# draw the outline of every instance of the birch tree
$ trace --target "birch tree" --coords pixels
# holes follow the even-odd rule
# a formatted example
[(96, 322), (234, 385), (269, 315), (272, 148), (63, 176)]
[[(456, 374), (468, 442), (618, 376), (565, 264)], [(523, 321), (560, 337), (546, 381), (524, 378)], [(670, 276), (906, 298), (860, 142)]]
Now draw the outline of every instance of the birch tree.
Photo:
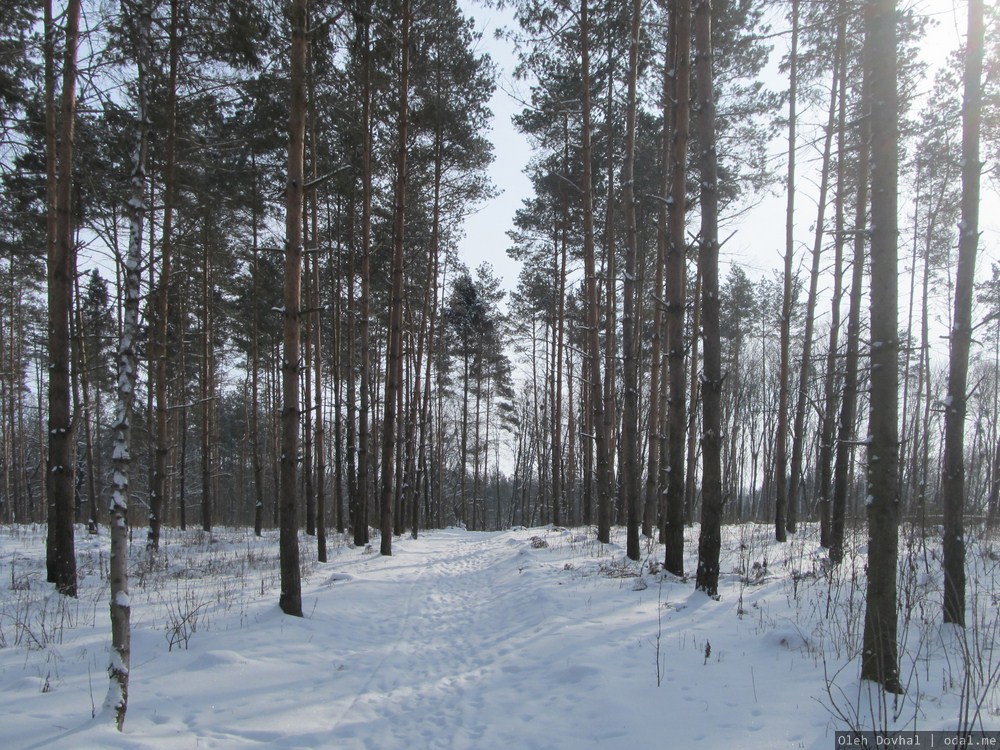
[(139, 320), (143, 230), (146, 210), (146, 159), (149, 136), (149, 121), (146, 89), (149, 71), (151, 11), (147, 1), (137, 7), (136, 30), (137, 97), (136, 142), (133, 157), (128, 213), (130, 226), (128, 250), (124, 265), (124, 294), (122, 328), (118, 351), (117, 402), (114, 424), (113, 473), (110, 532), (111, 536), (110, 571), (112, 642), (111, 662), (108, 668), (110, 683), (106, 706), (113, 711), (118, 731), (122, 729), (127, 711), (130, 663), (130, 603), (128, 589), (128, 512), (132, 435), (131, 426), (138, 361), (135, 347), (140, 335)]

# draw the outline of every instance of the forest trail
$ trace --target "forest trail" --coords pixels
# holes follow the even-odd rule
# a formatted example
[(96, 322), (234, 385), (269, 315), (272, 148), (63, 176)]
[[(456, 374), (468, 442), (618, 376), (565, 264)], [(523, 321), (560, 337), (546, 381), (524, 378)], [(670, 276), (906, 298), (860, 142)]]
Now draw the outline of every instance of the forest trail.
[(587, 694), (600, 685), (601, 667), (580, 663), (581, 655), (574, 649), (574, 623), (537, 581), (539, 551), (508, 534), (469, 534), (459, 529), (435, 533), (418, 561), (409, 565), (407, 544), (396, 544), (398, 551), (381, 571), (370, 570), (368, 580), (406, 588), (405, 605), (394, 615), (392, 606), (369, 598), (372, 621), (383, 620), (375, 650), (364, 658), (375, 663), (366, 681), (331, 728), (331, 747), (467, 748), (496, 747), (551, 748), (578, 731), (582, 722), (598, 720), (594, 743), (623, 734), (607, 728), (620, 719), (606, 713), (608, 707), (587, 700)]
[[(657, 573), (662, 548), (646, 541), (641, 562), (627, 561), (619, 544), (601, 545), (587, 529), (536, 528), (487, 533), (450, 529), (395, 539), (391, 558), (345, 544), (332, 544), (329, 564), (314, 563), (303, 538), (303, 618), (286, 617), (277, 607), (277, 534), (259, 539), (244, 531), (221, 530), (212, 536), (173, 531), (161, 561), (150, 570), (140, 547), (133, 551), (131, 691), (124, 734), (101, 717), (108, 648), (104, 539), (83, 539), (80, 552), (84, 579), (80, 601), (69, 603), (46, 592), (44, 576), (44, 534), (26, 530), (0, 538), (0, 554), (17, 582), (0, 600), (0, 693), (5, 710), (4, 748), (161, 748), (388, 750), (560, 750), (680, 747), (829, 750), (838, 719), (833, 717), (823, 669), (836, 679), (842, 707), (861, 690), (849, 646), (857, 637), (860, 590), (844, 575), (833, 589), (822, 575), (823, 552), (808, 534), (780, 546), (770, 540), (768, 526), (727, 529), (719, 601), (694, 590), (693, 582)], [(934, 728), (951, 723), (955, 701), (950, 693), (919, 703), (922, 727)], [(914, 689), (904, 699), (898, 721), (910, 722), (922, 694)], [(696, 566), (696, 529), (688, 529), (686, 570)], [(26, 629), (46, 644), (25, 648)], [(947, 665), (939, 653), (928, 667), (935, 674)], [(824, 615), (830, 595), (836, 597), (837, 616)], [(186, 640), (176, 641), (176, 627), (186, 618)]]

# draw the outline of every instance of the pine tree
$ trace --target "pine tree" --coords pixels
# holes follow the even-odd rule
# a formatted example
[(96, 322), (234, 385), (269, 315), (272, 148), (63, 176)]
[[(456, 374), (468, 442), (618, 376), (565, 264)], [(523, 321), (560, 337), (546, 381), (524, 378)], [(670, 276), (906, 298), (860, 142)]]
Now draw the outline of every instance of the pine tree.
[(700, 150), (700, 185), (701, 230), (699, 241), (699, 271), (702, 281), (702, 336), (704, 343), (704, 359), (702, 387), (702, 504), (696, 587), (710, 596), (717, 596), (718, 590), (722, 511), (724, 502), (721, 471), (721, 414), (720, 407), (722, 380), (719, 307), (718, 174), (715, 125), (715, 94), (713, 73), (712, 30), (712, 7), (709, 0), (697, 0), (694, 6), (695, 60), (697, 81), (698, 135)]
[[(48, 520), (47, 577), (61, 594), (76, 597), (77, 588), (74, 535), (73, 434), (70, 406), (70, 364), (69, 311), (75, 267), (75, 254), (73, 224), (73, 153), (76, 110), (77, 49), (81, 8), (79, 0), (70, 0), (65, 13), (64, 52), (58, 134), (56, 128), (54, 91), (48, 92), (46, 121), (49, 173), (50, 245), (48, 249), (49, 371), (48, 400)], [(54, 33), (51, 0), (47, 0), (45, 29), (48, 39)], [(48, 85), (54, 85), (53, 76), (46, 74)], [(53, 50), (47, 45), (50, 61)]]
[(289, 112), (288, 170), (285, 197), (286, 214), (285, 231), (284, 292), (282, 362), (282, 406), (280, 510), (280, 547), (281, 593), (279, 604), (285, 614), (301, 617), (302, 613), (299, 561), (297, 507), (299, 426), (300, 405), (299, 398), (300, 306), (304, 172), (304, 146), (306, 103), (305, 88), (305, 73), (308, 50), (307, 30), (308, 0), (294, 0), (289, 8), (291, 24), (291, 90)]
[(868, 443), (868, 569), (861, 677), (879, 683), (887, 692), (902, 693), (898, 669), (897, 636), (897, 574), (899, 503), (898, 472), (898, 375), (897, 284), (897, 168), (898, 125), (896, 0), (872, 0), (866, 7), (866, 37), (870, 40), (871, 144), (871, 316), (870, 437)]
[(980, 173), (980, 138), (984, 33), (984, 5), (982, 0), (969, 0), (964, 77), (962, 153), (962, 194), (953, 324), (951, 329), (948, 392), (945, 402), (945, 438), (942, 487), (944, 506), (944, 528), (943, 551), (944, 586), (943, 618), (945, 622), (965, 627), (965, 550), (964, 511), (967, 489), (965, 479), (965, 423), (968, 395), (968, 369), (972, 335), (972, 307), (976, 259), (979, 237)]

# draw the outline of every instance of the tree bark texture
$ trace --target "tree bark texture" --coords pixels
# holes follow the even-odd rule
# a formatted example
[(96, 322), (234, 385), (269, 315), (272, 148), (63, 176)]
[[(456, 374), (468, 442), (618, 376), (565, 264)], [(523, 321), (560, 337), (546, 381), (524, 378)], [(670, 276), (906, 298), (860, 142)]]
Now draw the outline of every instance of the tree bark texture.
[(288, 161), (285, 200), (286, 211), (284, 261), (284, 305), (282, 355), (282, 386), (279, 539), (281, 586), (279, 605), (285, 614), (302, 617), (297, 510), (299, 427), (300, 408), (299, 389), (300, 319), (304, 153), (306, 103), (305, 74), (308, 46), (306, 34), (308, 10), (308, 0), (293, 0), (289, 9), (291, 24), (291, 52)]
[(868, 442), (868, 568), (861, 678), (876, 681), (891, 693), (902, 692), (898, 669), (897, 636), (897, 573), (899, 509), (898, 442), (898, 356), (899, 346), (897, 324), (897, 203), (898, 137), (896, 0), (873, 0), (866, 5), (866, 35), (870, 38), (871, 86), (871, 315), (870, 435)]
[(401, 36), (401, 62), (399, 87), (398, 136), (394, 220), (394, 246), (391, 270), (391, 302), (384, 399), (380, 488), (380, 553), (387, 556), (392, 554), (394, 452), (396, 445), (397, 394), (401, 386), (403, 353), (402, 348), (404, 247), (406, 192), (409, 50), (409, 36), (411, 20), (411, 8), (409, 0), (404, 0)]
[(627, 510), (627, 529), (626, 552), (629, 559), (640, 560), (640, 533), (639, 451), (638, 441), (639, 397), (638, 355), (636, 337), (637, 312), (636, 308), (637, 250), (636, 204), (637, 200), (634, 187), (634, 171), (636, 128), (636, 97), (641, 5), (640, 0), (633, 0), (630, 35), (627, 98), (626, 148), (623, 181), (623, 200), (625, 205), (626, 239), (623, 302), (623, 374), (624, 384), (622, 443), (624, 473), (623, 488)]
[(128, 512), (132, 435), (131, 426), (138, 361), (135, 347), (140, 335), (139, 319), (141, 296), (142, 240), (146, 206), (146, 162), (149, 127), (146, 84), (150, 50), (151, 8), (144, 1), (138, 10), (136, 39), (138, 78), (137, 140), (133, 154), (130, 197), (128, 203), (130, 227), (128, 252), (125, 261), (125, 294), (121, 337), (119, 342), (117, 381), (117, 405), (112, 429), (114, 433), (112, 499), (110, 509), (111, 550), (109, 568), (110, 590), (110, 615), (112, 630), (112, 651), (108, 669), (110, 681), (106, 705), (113, 711), (118, 731), (123, 728), (128, 702), (130, 659), (130, 602), (128, 588)]
[[(48, 353), (49, 359), (47, 501), (48, 507), (47, 578), (61, 594), (76, 597), (77, 581), (74, 532), (74, 455), (73, 424), (70, 405), (70, 313), (75, 265), (72, 168), (76, 109), (77, 51), (81, 7), (79, 0), (70, 0), (65, 13), (64, 56), (58, 130), (50, 144), (55, 146), (55, 187), (51, 206), (54, 212), (53, 235), (49, 238), (47, 279), (48, 301)], [(51, 5), (46, 3), (46, 12), (51, 19)]]
[(966, 586), (965, 571), (964, 508), (967, 490), (965, 481), (964, 438), (968, 393), (968, 371), (972, 334), (972, 309), (979, 228), (980, 174), (982, 167), (979, 154), (982, 99), (981, 81), (982, 77), (984, 36), (984, 0), (969, 0), (964, 77), (962, 159), (962, 194), (953, 324), (951, 329), (948, 393), (945, 403), (945, 438), (942, 489), (944, 508), (943, 556), (944, 584), (943, 621), (965, 627)]
[(702, 334), (704, 342), (702, 388), (702, 507), (696, 587), (712, 597), (718, 596), (719, 564), (721, 545), (721, 523), (724, 499), (722, 484), (721, 455), (721, 389), (722, 385), (719, 286), (718, 197), (718, 169), (716, 149), (712, 38), (712, 8), (709, 0), (699, 0), (694, 6), (698, 122), (700, 154), (700, 187), (701, 231), (699, 247), (699, 269), (702, 279)]
[(685, 359), (684, 328), (686, 297), (686, 231), (687, 159), (689, 133), (691, 0), (677, 0), (675, 7), (675, 28), (672, 33), (674, 81), (673, 86), (674, 113), (670, 169), (669, 222), (666, 279), (666, 336), (668, 393), (667, 458), (666, 465), (663, 537), (666, 570), (678, 576), (684, 575), (683, 551), (685, 512), (685, 453), (687, 384)]

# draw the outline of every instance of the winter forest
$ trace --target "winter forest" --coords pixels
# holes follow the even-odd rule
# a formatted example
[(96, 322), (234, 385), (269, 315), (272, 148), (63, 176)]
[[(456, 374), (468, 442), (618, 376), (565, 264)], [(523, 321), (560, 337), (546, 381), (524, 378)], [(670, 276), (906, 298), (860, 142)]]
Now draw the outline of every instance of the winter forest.
[[(909, 738), (917, 730), (1000, 733), (1000, 240), (1000, 7), (982, 0), (274, 0), (5, 0), (0, 10), (0, 687), (14, 747), (579, 747), (669, 746), (834, 748), (839, 731)], [(518, 277), (504, 279), (483, 249), (463, 246), (470, 222), (501, 193), (489, 170), (510, 155), (490, 127), (498, 87), (519, 102), (512, 123), (532, 153), (504, 247)], [(744, 224), (765, 201), (781, 201), (782, 220)], [(488, 39), (476, 19), (488, 12), (507, 21)], [(958, 24), (954, 50), (938, 45), (940, 24)], [(516, 62), (504, 71), (488, 50), (502, 44)]]

